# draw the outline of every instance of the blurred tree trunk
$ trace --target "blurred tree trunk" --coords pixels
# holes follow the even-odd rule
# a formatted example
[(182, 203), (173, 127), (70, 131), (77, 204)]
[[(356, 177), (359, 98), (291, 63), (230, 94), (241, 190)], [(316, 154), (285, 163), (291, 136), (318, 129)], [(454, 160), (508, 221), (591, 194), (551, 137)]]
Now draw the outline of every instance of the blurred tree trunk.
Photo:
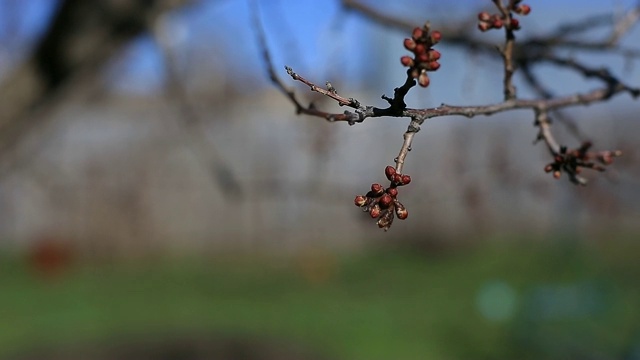
[(38, 124), (38, 119), (43, 116), (32, 116), (40, 111), (45, 112), (62, 99), (62, 90), (77, 90), (79, 85), (94, 80), (102, 66), (132, 40), (148, 30), (159, 16), (165, 12), (186, 4), (191, 0), (61, 0), (50, 24), (30, 55), (9, 74), (0, 85), (0, 158), (4, 159), (21, 138), (32, 128)]

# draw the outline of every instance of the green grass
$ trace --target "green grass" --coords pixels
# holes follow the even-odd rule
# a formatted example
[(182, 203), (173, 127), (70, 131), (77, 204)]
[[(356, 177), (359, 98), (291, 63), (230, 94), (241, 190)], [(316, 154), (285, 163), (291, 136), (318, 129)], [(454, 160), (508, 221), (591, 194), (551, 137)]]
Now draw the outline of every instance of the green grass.
[[(238, 258), (188, 259), (131, 264), (82, 266), (55, 282), (47, 282), (34, 276), (15, 258), (0, 258), (0, 359), (35, 344), (60, 344), (97, 341), (118, 335), (175, 331), (211, 331), (228, 334), (289, 339), (341, 359), (559, 358), (576, 353), (589, 352), (619, 355), (628, 350), (640, 330), (640, 303), (638, 245), (627, 243), (613, 243), (604, 247), (575, 248), (568, 246), (496, 245), (439, 257), (420, 256), (406, 251), (375, 252), (355, 257), (332, 258), (326, 255), (295, 260)], [(595, 288), (594, 292), (577, 292), (598, 302), (593, 313), (544, 318), (531, 309), (536, 309), (535, 295), (542, 285), (552, 289)], [(503, 322), (492, 322), (481, 315), (475, 302), (482, 285), (496, 280), (509, 284), (517, 294), (516, 312)], [(318, 262), (319, 280), (310, 280), (302, 269), (308, 261)]]

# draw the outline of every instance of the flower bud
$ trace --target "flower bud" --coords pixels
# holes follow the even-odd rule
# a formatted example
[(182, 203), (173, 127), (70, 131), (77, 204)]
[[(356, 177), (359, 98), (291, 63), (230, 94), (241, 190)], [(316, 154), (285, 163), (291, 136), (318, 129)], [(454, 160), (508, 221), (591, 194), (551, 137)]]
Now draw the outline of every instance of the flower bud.
[(394, 218), (393, 213), (393, 212), (389, 210), (383, 212), (381, 217), (380, 218), (376, 223), (377, 224), (379, 228), (384, 229), (386, 232), (391, 226)]
[(390, 195), (393, 198), (397, 197), (398, 193), (398, 192), (397, 188), (393, 187), (391, 187), (386, 189), (386, 193)]
[(440, 59), (441, 55), (442, 54), (438, 51), (434, 49), (429, 49), (428, 53), (427, 51), (429, 61), (432, 61)]
[(398, 201), (396, 201), (395, 204), (395, 212), (398, 218), (402, 220), (405, 220), (408, 216), (408, 212), (404, 206), (403, 204)]
[(425, 54), (427, 50), (427, 49), (424, 44), (417, 44), (414, 50), (414, 52), (416, 55)]
[(366, 197), (362, 195), (359, 195), (355, 197), (354, 202), (356, 206), (361, 207), (365, 206), (367, 202), (367, 198)]
[(393, 177), (391, 181), (396, 185), (401, 183), (401, 174), (397, 173), (393, 175)]
[(369, 212), (370, 216), (373, 218), (377, 218), (380, 216), (381, 210), (380, 206), (378, 204), (374, 204), (376, 205), (372, 206)]
[(502, 19), (498, 18), (494, 18), (492, 24), (491, 24), (493, 28), (499, 29), (500, 28), (503, 26), (503, 22)]
[(407, 67), (413, 67), (414, 65), (414, 61), (411, 57), (407, 56), (402, 56), (400, 60), (401, 60), (402, 65), (403, 65)]
[(557, 170), (553, 172), (553, 176), (555, 179), (559, 179), (561, 176), (561, 172), (558, 170)]
[(442, 36), (440, 32), (438, 31), (432, 31), (430, 35), (431, 44), (435, 45), (436, 44), (439, 42), (440, 42)]
[(478, 13), (478, 20), (482, 22), (486, 22), (490, 20), (491, 19), (491, 15), (487, 12), (485, 11)]
[(411, 182), (411, 178), (410, 176), (405, 174), (406, 175), (402, 175), (401, 179), (401, 183), (402, 185), (406, 185), (410, 183)]
[(511, 21), (511, 28), (515, 30), (520, 29), (519, 19), (512, 18)]
[(378, 203), (382, 209), (386, 209), (387, 208), (392, 204), (393, 200), (393, 199), (389, 194), (385, 194), (379, 199)]
[(413, 30), (412, 34), (412, 38), (416, 41), (418, 41), (422, 37), (424, 33), (422, 29), (423, 28), (417, 27)]
[(418, 82), (421, 87), (426, 87), (429, 85), (430, 81), (428, 75), (424, 72), (420, 74), (418, 78)]
[(375, 183), (371, 185), (371, 192), (377, 196), (383, 194), (384, 190), (383, 186), (379, 184)]
[(547, 173), (552, 172), (554, 168), (553, 164), (549, 164), (545, 166), (544, 171)]
[(412, 51), (414, 50), (416, 46), (416, 42), (412, 39), (411, 38), (408, 38), (404, 39), (404, 46), (407, 50)]
[(608, 151), (606, 151), (602, 153), (600, 159), (601, 162), (606, 165), (611, 165), (609, 164), (613, 163), (613, 157), (612, 157), (610, 152)]
[(523, 4), (518, 6), (513, 10), (517, 13), (524, 16), (528, 15), (531, 11), (531, 7), (529, 5)]
[(483, 32), (487, 31), (492, 28), (492, 25), (490, 23), (482, 21), (478, 23), (478, 29)]
[(387, 178), (387, 179), (391, 181), (393, 176), (396, 172), (395, 168), (392, 166), (387, 166), (385, 169), (385, 174)]
[(434, 71), (438, 70), (440, 66), (440, 63), (436, 61), (432, 61), (428, 63), (426, 67), (428, 69), (426, 70)]

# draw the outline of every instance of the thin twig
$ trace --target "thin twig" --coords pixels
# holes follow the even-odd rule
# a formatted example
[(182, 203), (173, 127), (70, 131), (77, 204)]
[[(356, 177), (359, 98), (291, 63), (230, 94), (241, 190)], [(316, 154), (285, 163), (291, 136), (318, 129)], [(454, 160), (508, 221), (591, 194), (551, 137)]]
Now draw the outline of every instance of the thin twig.
[(402, 173), (405, 160), (408, 154), (411, 150), (412, 142), (416, 131), (411, 131), (409, 130), (404, 133), (403, 138), (403, 143), (399, 155), (395, 158), (396, 170), (398, 173)]
[[(536, 93), (541, 97), (545, 99), (549, 99), (555, 96), (553, 92), (543, 85), (536, 75), (535, 76), (532, 70), (527, 63), (521, 65), (520, 69), (525, 81), (532, 89)], [(586, 138), (582, 132), (574, 119), (564, 113), (562, 110), (558, 109), (553, 111), (553, 115), (555, 115), (555, 119), (567, 129), (577, 140), (582, 141)]]
[(613, 96), (624, 92), (628, 92), (635, 98), (640, 95), (640, 89), (634, 88), (627, 90), (627, 86), (619, 86), (612, 88), (608, 87), (596, 89), (586, 93), (581, 93), (547, 99), (518, 99), (510, 100), (495, 104), (480, 106), (452, 106), (444, 104), (437, 108), (421, 109), (408, 109), (403, 113), (407, 117), (421, 118), (423, 119), (446, 116), (459, 115), (469, 117), (473, 117), (479, 115), (491, 115), (509, 110), (518, 109), (540, 109), (553, 110), (573, 106), (582, 105), (586, 105), (607, 100)]
[(512, 80), (515, 70), (513, 58), (513, 54), (515, 41), (515, 36), (511, 22), (512, 21), (510, 9), (514, 7), (514, 0), (509, 0), (508, 8), (503, 5), (502, 0), (492, 0), (502, 14), (505, 20), (504, 29), (505, 27), (505, 46), (499, 51), (503, 59), (504, 67), (504, 78), (503, 82), (504, 90), (504, 100), (516, 99), (516, 90)]
[(558, 155), (560, 152), (560, 146), (553, 135), (551, 131), (551, 122), (548, 116), (548, 111), (540, 109), (536, 109), (535, 114), (535, 125), (539, 128), (539, 132), (537, 140), (543, 140), (545, 143), (552, 156)]
[(568, 67), (581, 73), (584, 77), (591, 78), (597, 78), (603, 81), (610, 87), (623, 87), (625, 91), (634, 92), (635, 90), (622, 83), (619, 79), (612, 75), (608, 69), (604, 68), (591, 68), (573, 59), (557, 57), (555, 56), (545, 56), (541, 59), (562, 67)]
[[(471, 117), (479, 115), (492, 115), (496, 113), (517, 109), (541, 109), (552, 110), (579, 105), (585, 105), (600, 102), (608, 99), (615, 95), (622, 93), (628, 93), (635, 98), (640, 96), (640, 89), (630, 87), (618, 81), (607, 82), (607, 86), (593, 90), (589, 92), (543, 99), (513, 99), (494, 104), (477, 106), (455, 106), (443, 104), (439, 107), (419, 109), (406, 108), (400, 111), (392, 106), (388, 108), (382, 108), (360, 105), (357, 110), (358, 122), (362, 122), (367, 118), (387, 116), (394, 117), (403, 117), (416, 119), (420, 121), (431, 118), (456, 115)], [(382, 97), (389, 102), (393, 103), (404, 97), (409, 87), (403, 86), (396, 89), (394, 99)], [(333, 121), (352, 121), (353, 115), (349, 115), (344, 119), (337, 116)], [(312, 82), (305, 79), (305, 83), (311, 88), (320, 88)], [(324, 117), (325, 112), (318, 112), (321, 114), (307, 113), (310, 115)], [(344, 114), (352, 114), (346, 110)]]
[(226, 199), (233, 200), (243, 197), (243, 188), (235, 173), (232, 166), (227, 162), (214, 142), (209, 139), (203, 129), (204, 121), (191, 102), (182, 80), (179, 76), (175, 52), (162, 33), (163, 28), (158, 23), (149, 25), (154, 31), (156, 42), (164, 61), (167, 80), (163, 91), (169, 103), (173, 102), (176, 106), (180, 116), (171, 118), (178, 124), (179, 139), (185, 143), (198, 161), (207, 171), (211, 178), (218, 186)]
[(632, 9), (626, 12), (624, 16), (619, 19), (615, 24), (612, 32), (607, 42), (612, 45), (617, 44), (622, 37), (640, 20), (640, 4)]
[(311, 91), (314, 91), (331, 98), (337, 101), (340, 106), (348, 106), (357, 109), (360, 107), (360, 103), (356, 100), (352, 98), (347, 99), (337, 94), (337, 91), (333, 88), (329, 82), (327, 82), (327, 89), (324, 89), (318, 86), (299, 75), (292, 70), (292, 68), (285, 66), (286, 71), (293, 79), (301, 82), (305, 84), (310, 87)]
[(297, 98), (294, 92), (288, 89), (277, 74), (274, 67), (270, 52), (269, 51), (267, 45), (265, 33), (256, 10), (253, 13), (253, 20), (258, 40), (258, 44), (260, 48), (267, 73), (272, 83), (294, 104), (297, 114), (304, 114), (323, 118), (328, 121), (346, 121), (352, 123), (354, 122), (354, 116), (348, 112), (341, 114), (332, 113), (319, 110), (312, 103), (308, 106), (303, 105)]
[(412, 29), (415, 25), (414, 23), (406, 20), (391, 16), (386, 12), (379, 11), (371, 7), (356, 0), (342, 0), (342, 5), (344, 9), (357, 12), (377, 23), (381, 25), (393, 28), (397, 28), (403, 31)]

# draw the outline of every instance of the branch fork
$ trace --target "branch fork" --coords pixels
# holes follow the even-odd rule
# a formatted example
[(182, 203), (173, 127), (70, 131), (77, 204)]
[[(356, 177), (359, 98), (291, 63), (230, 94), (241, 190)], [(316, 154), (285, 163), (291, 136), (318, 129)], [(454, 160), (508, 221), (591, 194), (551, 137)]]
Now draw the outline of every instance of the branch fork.
[[(417, 85), (424, 87), (431, 85), (428, 73), (439, 68), (440, 52), (432, 48), (444, 35), (438, 31), (432, 31), (429, 24), (414, 28), (409, 38), (404, 39), (404, 46), (414, 56), (401, 56), (400, 63), (407, 68), (405, 82), (394, 90), (394, 97), (382, 96), (389, 106), (384, 108), (366, 105), (355, 99), (344, 97), (328, 82), (322, 87), (296, 73), (289, 67), (285, 67), (287, 74), (295, 81), (301, 82), (312, 90), (332, 99), (342, 106), (346, 106), (356, 110), (337, 114), (322, 111), (311, 105), (305, 107), (297, 99), (294, 93), (286, 88), (275, 72), (261, 31), (260, 36), (265, 61), (271, 80), (294, 104), (298, 113), (324, 118), (329, 121), (344, 121), (351, 125), (363, 122), (368, 118), (379, 117), (409, 118), (410, 122), (403, 136), (403, 143), (393, 166), (386, 166), (385, 174), (390, 183), (388, 188), (374, 182), (368, 194), (356, 196), (354, 203), (378, 220), (377, 225), (386, 231), (390, 228), (395, 217), (406, 219), (408, 213), (404, 205), (397, 199), (399, 187), (409, 184), (411, 178), (402, 172), (416, 134), (425, 120), (438, 117), (459, 115), (470, 118), (480, 115), (489, 115), (519, 109), (529, 109), (534, 113), (535, 125), (538, 129), (536, 141), (543, 141), (553, 160), (543, 169), (558, 179), (565, 172), (571, 182), (578, 185), (584, 185), (588, 182), (581, 175), (583, 168), (601, 171), (622, 153), (618, 150), (612, 151), (591, 151), (592, 143), (584, 140), (578, 148), (571, 149), (559, 143), (553, 135), (549, 113), (573, 106), (602, 102), (624, 93), (636, 98), (640, 95), (640, 89), (626, 85), (605, 68), (592, 68), (574, 60), (555, 56), (552, 51), (561, 46), (590, 51), (597, 49), (615, 50), (619, 40), (640, 18), (640, 4), (633, 12), (616, 23), (611, 38), (605, 43), (598, 42), (584, 43), (566, 40), (563, 35), (568, 32), (578, 32), (589, 28), (576, 24), (572, 27), (564, 26), (565, 30), (554, 38), (530, 40), (516, 49), (515, 32), (520, 29), (520, 22), (516, 15), (525, 16), (531, 12), (531, 7), (518, 0), (491, 0), (497, 9), (497, 13), (482, 12), (478, 14), (478, 27), (482, 32), (494, 29), (505, 29), (505, 43), (498, 49), (504, 67), (503, 86), (504, 101), (498, 103), (475, 106), (457, 106), (445, 104), (432, 108), (416, 109), (408, 108), (404, 100), (408, 92)], [(602, 81), (602, 86), (587, 92), (555, 97), (539, 83), (531, 71), (531, 65), (544, 61), (581, 73), (585, 77), (594, 78)], [(381, 23), (406, 28), (406, 23), (392, 19), (361, 4), (356, 0), (342, 0), (346, 8), (358, 11)], [(522, 67), (524, 79), (535, 88), (542, 97), (535, 99), (519, 99), (512, 81), (518, 67)], [(472, 48), (487, 48), (487, 44), (474, 40), (465, 44)], [(455, 38), (451, 41), (461, 42), (461, 38)]]

